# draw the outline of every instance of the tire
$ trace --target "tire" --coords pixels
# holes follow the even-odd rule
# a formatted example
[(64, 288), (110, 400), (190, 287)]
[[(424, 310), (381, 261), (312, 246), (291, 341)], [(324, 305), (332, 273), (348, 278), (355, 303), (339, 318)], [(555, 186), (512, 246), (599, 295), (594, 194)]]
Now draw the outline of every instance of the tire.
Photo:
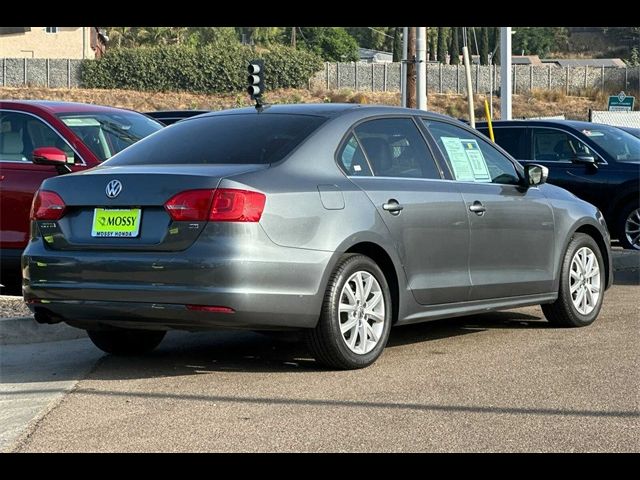
[[(606, 274), (600, 249), (594, 239), (588, 235), (581, 233), (576, 233), (572, 238), (565, 253), (562, 265), (558, 299), (554, 303), (541, 305), (544, 315), (551, 324), (562, 327), (581, 327), (589, 325), (595, 321), (601, 309), (604, 293)], [(597, 261), (598, 275), (587, 278), (595, 269), (589, 270), (587, 267), (587, 274), (583, 281), (581, 277), (582, 274), (578, 264), (574, 270), (574, 259), (580, 264), (580, 258), (585, 258), (584, 254), (590, 252)], [(593, 300), (594, 288), (599, 288), (597, 299)], [(581, 290), (584, 297), (584, 304), (580, 299)], [(572, 295), (571, 288), (576, 288)], [(583, 311), (578, 310), (584, 305)], [(586, 287), (580, 287), (582, 283)], [(590, 297), (592, 303), (588, 302)]]
[[(640, 250), (640, 205), (634, 201), (622, 207), (617, 223), (617, 236), (620, 243), (625, 249), (629, 249)], [(638, 230), (637, 233), (628, 232), (628, 226), (633, 230)]]
[(133, 355), (147, 353), (151, 351), (161, 343), (167, 331), (125, 329), (114, 329), (112, 330), (87, 330), (88, 335), (95, 346), (107, 353), (115, 355)]
[[(346, 370), (363, 368), (372, 364), (381, 354), (388, 341), (392, 318), (392, 305), (389, 287), (384, 274), (375, 262), (366, 256), (358, 254), (349, 254), (343, 256), (339, 261), (329, 280), (324, 299), (319, 321), (315, 329), (305, 332), (308, 346), (318, 362), (332, 368)], [(353, 293), (358, 278), (363, 280), (360, 284), (364, 286), (371, 285), (369, 294), (364, 301), (369, 302), (368, 309), (355, 307), (351, 312), (339, 312), (339, 308), (349, 308), (356, 305), (363, 308), (357, 294), (349, 297), (344, 287)], [(341, 326), (351, 322), (355, 326), (342, 334)], [(368, 283), (370, 278), (374, 278), (375, 282)], [(363, 294), (359, 298), (364, 298), (365, 291), (359, 291)], [(341, 296), (344, 301), (341, 306)], [(376, 302), (372, 307), (370, 302)]]

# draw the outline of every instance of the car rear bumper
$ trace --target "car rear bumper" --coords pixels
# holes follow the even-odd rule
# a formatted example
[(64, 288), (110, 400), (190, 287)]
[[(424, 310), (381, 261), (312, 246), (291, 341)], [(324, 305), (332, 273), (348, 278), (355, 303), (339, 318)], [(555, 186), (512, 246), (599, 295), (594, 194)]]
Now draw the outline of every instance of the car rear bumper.
[[(42, 241), (31, 241), (22, 258), (24, 299), (39, 318), (53, 322), (62, 321), (85, 329), (102, 325), (194, 330), (221, 327), (254, 328), (310, 328), (316, 325), (320, 312), (329, 268), (335, 260), (334, 252), (281, 247), (270, 241), (259, 227), (251, 236), (251, 242), (241, 238), (216, 239), (215, 244), (207, 240), (206, 235), (182, 252), (114, 252), (55, 250), (45, 247)], [(234, 313), (221, 313), (188, 309), (187, 305), (225, 307)]]

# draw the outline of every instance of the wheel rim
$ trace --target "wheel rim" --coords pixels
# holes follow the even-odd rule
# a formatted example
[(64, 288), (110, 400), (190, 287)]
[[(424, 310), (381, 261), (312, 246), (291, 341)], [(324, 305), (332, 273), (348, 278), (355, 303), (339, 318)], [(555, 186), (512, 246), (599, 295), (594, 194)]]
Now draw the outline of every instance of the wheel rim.
[(385, 314), (385, 303), (383, 294), (380, 284), (371, 273), (364, 271), (358, 271), (351, 275), (342, 288), (339, 305), (339, 318), (341, 335), (344, 342), (351, 351), (357, 354), (365, 354), (373, 350), (378, 343), (384, 330)]
[(570, 292), (573, 305), (580, 314), (587, 315), (593, 311), (599, 301), (600, 295), (600, 270), (598, 260), (594, 252), (589, 247), (582, 247), (575, 253), (571, 262), (570, 275)]
[(640, 249), (640, 208), (631, 211), (626, 220), (624, 229), (625, 236), (627, 240), (632, 247), (636, 249)]

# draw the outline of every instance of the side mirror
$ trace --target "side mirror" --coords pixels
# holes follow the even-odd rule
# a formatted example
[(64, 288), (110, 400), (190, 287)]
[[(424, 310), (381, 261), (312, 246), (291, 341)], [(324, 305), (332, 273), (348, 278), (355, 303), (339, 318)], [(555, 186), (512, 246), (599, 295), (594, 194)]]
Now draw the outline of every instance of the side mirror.
[(548, 176), (549, 171), (547, 167), (537, 164), (529, 164), (525, 166), (525, 180), (527, 186), (533, 186), (542, 184), (546, 183)]
[(578, 154), (574, 160), (572, 160), (576, 163), (581, 163), (585, 164), (596, 165), (596, 161), (594, 157), (590, 155), (586, 154)]
[(34, 164), (45, 165), (54, 165), (60, 174), (72, 172), (67, 163), (67, 157), (63, 150), (56, 147), (40, 147), (33, 150), (32, 155), (32, 161)]

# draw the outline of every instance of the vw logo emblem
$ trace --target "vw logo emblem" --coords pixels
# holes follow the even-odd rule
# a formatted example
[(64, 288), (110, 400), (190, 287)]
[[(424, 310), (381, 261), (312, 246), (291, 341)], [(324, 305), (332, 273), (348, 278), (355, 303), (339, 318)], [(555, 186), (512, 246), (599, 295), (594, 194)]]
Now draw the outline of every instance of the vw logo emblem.
[(122, 189), (122, 185), (120, 181), (118, 180), (111, 180), (107, 185), (105, 191), (106, 195), (110, 198), (114, 198), (116, 197), (121, 193)]

